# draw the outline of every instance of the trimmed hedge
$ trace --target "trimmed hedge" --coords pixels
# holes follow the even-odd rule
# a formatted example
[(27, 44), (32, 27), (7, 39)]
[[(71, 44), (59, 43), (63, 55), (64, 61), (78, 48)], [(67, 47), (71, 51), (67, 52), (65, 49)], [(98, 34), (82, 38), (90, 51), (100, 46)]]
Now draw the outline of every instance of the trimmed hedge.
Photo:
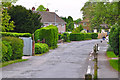
[(20, 59), (22, 58), (23, 54), (23, 48), (24, 44), (23, 46), (23, 40), (15, 37), (3, 37), (2, 40), (5, 41), (9, 42), (12, 48), (12, 51), (13, 53), (11, 57), (11, 60)]
[(17, 37), (31, 37), (33, 36), (29, 33), (19, 33), (7, 32), (0, 32), (1, 35), (2, 33), (2, 37), (6, 36)]
[(71, 33), (70, 36), (70, 40), (72, 41), (76, 41), (87, 40), (91, 39), (89, 40), (93, 39), (97, 39), (97, 34), (95, 33)]
[(70, 34), (66, 32), (62, 34), (62, 38), (64, 39), (64, 42), (70, 42), (70, 38), (69, 40)]
[(39, 54), (44, 53), (49, 51), (49, 48), (47, 44), (43, 43), (35, 43), (35, 54)]
[[(8, 48), (5, 49), (7, 49), (7, 53), (2, 52), (4, 53), (2, 55), (2, 59), (3, 63), (5, 61), (10, 61), (11, 57), (13, 52), (12, 53), (12, 48), (9, 42), (5, 41), (2, 42), (3, 44), (4, 45)], [(4, 47), (5, 46), (3, 46), (3, 47)]]
[(37, 42), (37, 40), (41, 40), (40, 41), (44, 39), (45, 39), (45, 43), (50, 47), (52, 48), (56, 48), (57, 47), (58, 35), (58, 28), (56, 26), (50, 25), (46, 27), (42, 27), (42, 28), (35, 31), (35, 42)]

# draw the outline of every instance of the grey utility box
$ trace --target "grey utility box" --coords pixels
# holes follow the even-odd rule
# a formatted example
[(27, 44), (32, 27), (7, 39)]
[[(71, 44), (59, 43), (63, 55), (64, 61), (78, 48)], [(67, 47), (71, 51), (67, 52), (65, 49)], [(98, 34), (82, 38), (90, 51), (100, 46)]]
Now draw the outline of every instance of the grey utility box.
[(23, 54), (24, 55), (28, 56), (32, 56), (32, 41), (31, 37), (18, 37), (24, 41)]

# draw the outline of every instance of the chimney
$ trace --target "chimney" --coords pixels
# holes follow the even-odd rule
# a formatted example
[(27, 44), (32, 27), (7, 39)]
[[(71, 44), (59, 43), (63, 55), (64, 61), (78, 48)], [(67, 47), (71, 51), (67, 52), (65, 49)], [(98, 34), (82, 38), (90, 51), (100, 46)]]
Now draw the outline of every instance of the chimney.
[(35, 11), (35, 7), (32, 7), (32, 11)]
[(49, 9), (47, 7), (46, 11), (49, 12)]

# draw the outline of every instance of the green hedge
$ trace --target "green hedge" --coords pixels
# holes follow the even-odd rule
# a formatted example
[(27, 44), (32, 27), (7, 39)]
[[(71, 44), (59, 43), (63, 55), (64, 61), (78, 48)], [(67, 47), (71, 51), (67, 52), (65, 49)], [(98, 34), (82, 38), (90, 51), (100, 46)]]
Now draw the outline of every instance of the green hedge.
[(41, 42), (41, 40), (45, 39), (45, 43), (50, 47), (52, 48), (56, 48), (57, 47), (58, 35), (58, 28), (56, 26), (50, 25), (46, 27), (44, 27), (35, 31), (35, 42), (37, 42), (38, 38)]
[(49, 48), (47, 44), (43, 43), (35, 43), (35, 54), (39, 54), (44, 53), (49, 51)]
[(70, 36), (70, 40), (73, 41), (77, 41), (86, 40), (97, 39), (97, 34), (95, 33), (71, 33)]
[(70, 34), (66, 32), (62, 34), (62, 38), (64, 39), (64, 42), (70, 42)]
[(98, 35), (98, 33), (91, 33), (91, 38), (93, 39), (97, 39)]
[(62, 34), (58, 34), (58, 40), (61, 40), (62, 38)]
[(120, 26), (118, 24), (114, 24), (116, 25), (113, 25), (110, 31), (109, 38), (109, 43), (113, 50), (116, 55), (119, 55), (119, 38), (120, 32), (119, 34), (120, 30)]
[[(2, 42), (3, 44), (4, 45), (8, 48), (5, 49), (7, 49), (7, 53), (2, 52), (4, 53), (2, 55), (2, 59), (3, 63), (5, 61), (10, 61), (11, 58), (13, 53), (12, 50), (12, 48), (9, 42), (5, 41)], [(4, 47), (5, 46), (3, 46), (3, 47)]]
[(23, 48), (24, 44), (23, 46), (23, 40), (15, 37), (3, 37), (2, 40), (5, 41), (9, 42), (12, 48), (12, 51), (13, 53), (11, 57), (11, 60), (20, 59), (22, 58), (23, 54)]
[(19, 33), (7, 32), (0, 32), (1, 35), (2, 33), (2, 37), (6, 36), (17, 37), (31, 37), (33, 36), (29, 33)]

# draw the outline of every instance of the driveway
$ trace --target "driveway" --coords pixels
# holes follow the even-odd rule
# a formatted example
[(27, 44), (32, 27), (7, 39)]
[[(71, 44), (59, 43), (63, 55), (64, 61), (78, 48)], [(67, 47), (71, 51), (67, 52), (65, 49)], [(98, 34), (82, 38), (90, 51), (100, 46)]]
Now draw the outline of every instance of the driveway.
[(84, 78), (85, 73), (86, 73), (88, 61), (87, 60), (88, 57), (90, 52), (91, 52), (93, 47), (95, 43), (100, 43), (100, 40), (88, 40), (84, 41), (74, 41), (70, 43), (58, 44), (59, 45), (57, 49), (51, 50), (47, 53), (41, 56), (34, 56), (30, 58), (29, 59), (28, 61), (12, 64), (8, 66), (2, 68), (2, 77), (5, 78)]

